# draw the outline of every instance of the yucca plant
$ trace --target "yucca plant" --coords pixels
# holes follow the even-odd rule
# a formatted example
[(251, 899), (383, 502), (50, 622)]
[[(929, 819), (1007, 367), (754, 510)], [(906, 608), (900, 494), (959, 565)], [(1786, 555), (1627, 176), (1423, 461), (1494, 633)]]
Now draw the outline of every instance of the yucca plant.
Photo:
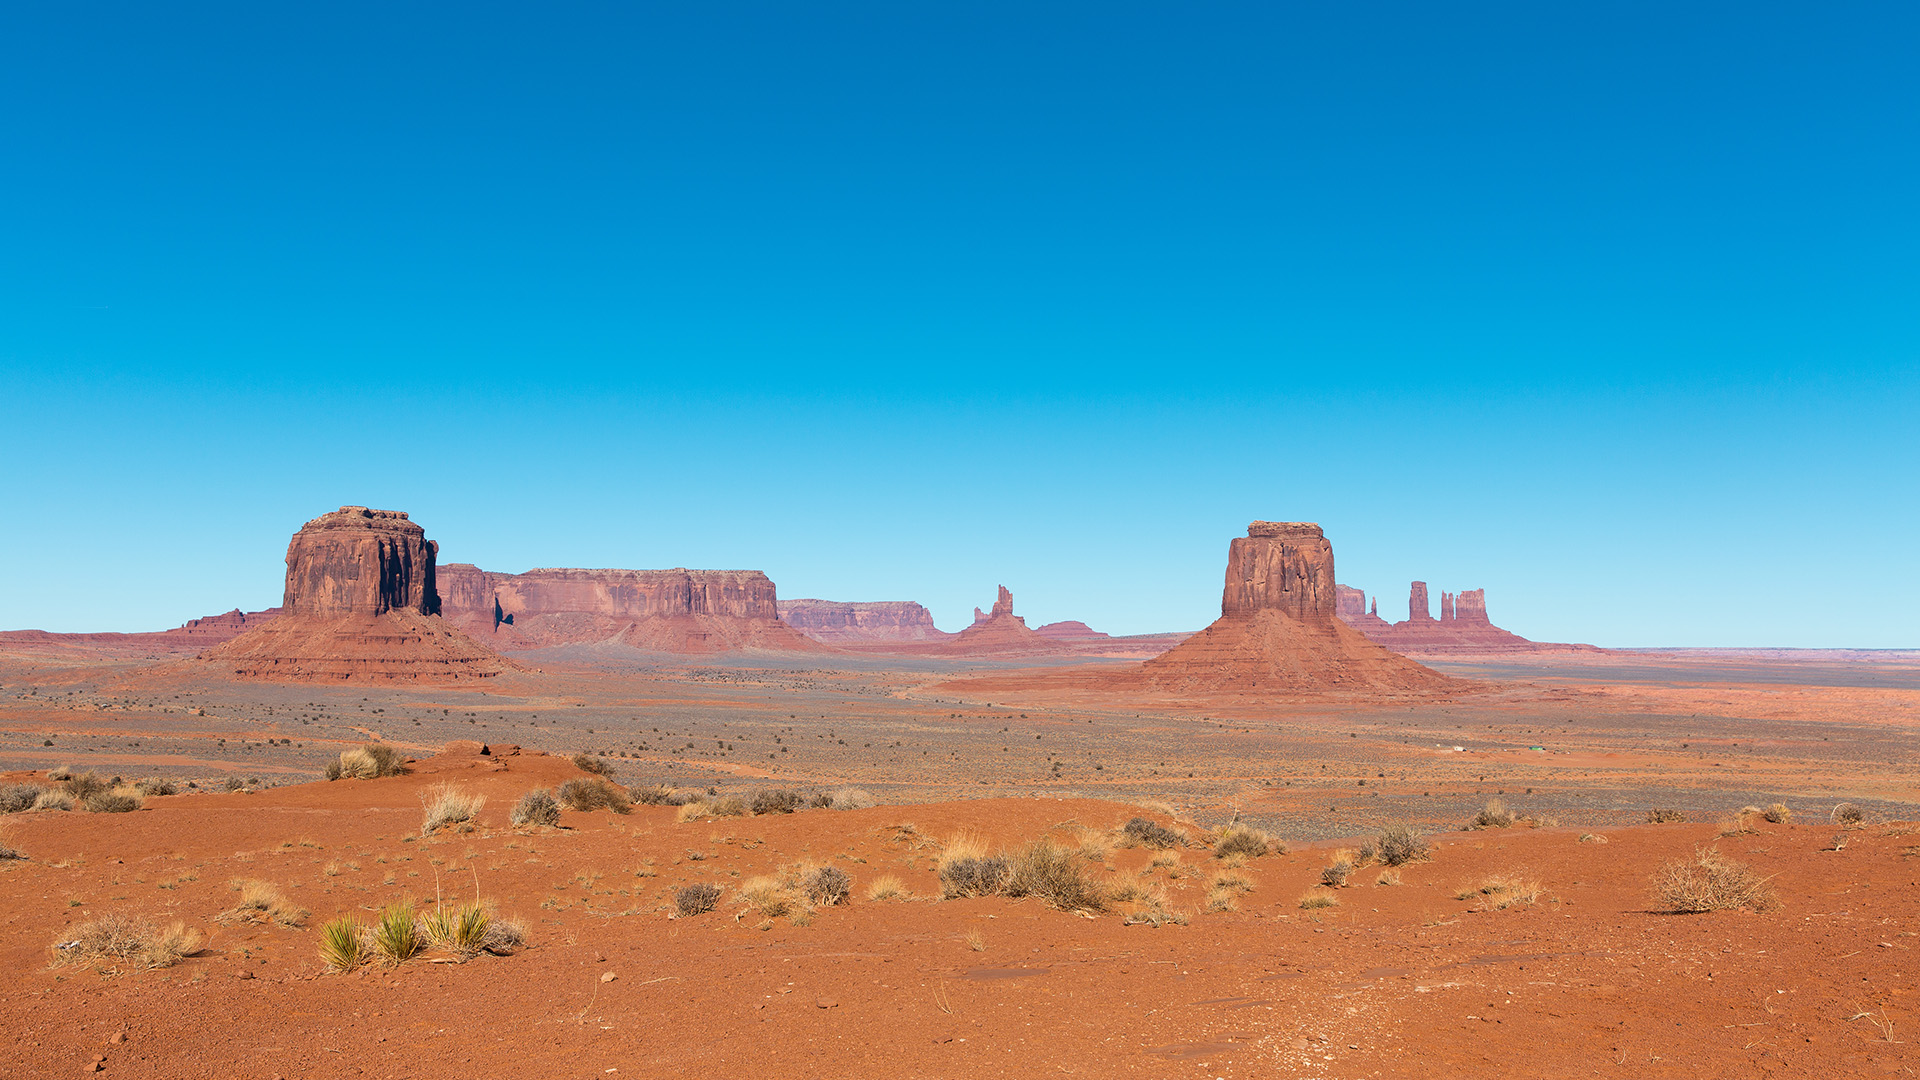
[(456, 907), (438, 906), (421, 916), (420, 922), (428, 944), (457, 953), (464, 957), (476, 954), (483, 948), (492, 920), (484, 905), (476, 900)]
[(411, 899), (404, 899), (382, 909), (372, 929), (372, 950), (381, 956), (390, 965), (397, 965), (419, 954), (423, 944), (416, 920), (414, 904)]
[(324, 924), (321, 930), (319, 951), (322, 958), (330, 970), (340, 973), (350, 972), (366, 960), (365, 927), (353, 915), (343, 915)]

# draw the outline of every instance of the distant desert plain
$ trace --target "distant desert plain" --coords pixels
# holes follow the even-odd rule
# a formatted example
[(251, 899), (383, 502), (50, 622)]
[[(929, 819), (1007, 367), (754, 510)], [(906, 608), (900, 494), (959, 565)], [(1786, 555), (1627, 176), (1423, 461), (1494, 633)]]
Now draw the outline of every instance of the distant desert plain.
[(3, 1077), (649, 1077), (775, 1073), (784, 1077), (1841, 1077), (1913, 1074), (1920, 1065), (1920, 651), (1614, 649), (1533, 642), (1493, 625), (1482, 590), (1442, 593), (1438, 618), (1418, 581), (1400, 623), (1335, 578), (1333, 548), (1316, 524), (1260, 521), (1229, 542), (1220, 620), (1196, 631), (1113, 638), (1078, 622), (1028, 628), (1006, 587), (960, 634), (941, 633), (919, 603), (784, 599), (758, 571), (545, 569), (510, 575), (450, 562), (405, 513), (348, 506), (310, 521), (289, 542), (283, 605), (146, 634), (0, 634), (0, 1004), (11, 1028), (0, 1057)]

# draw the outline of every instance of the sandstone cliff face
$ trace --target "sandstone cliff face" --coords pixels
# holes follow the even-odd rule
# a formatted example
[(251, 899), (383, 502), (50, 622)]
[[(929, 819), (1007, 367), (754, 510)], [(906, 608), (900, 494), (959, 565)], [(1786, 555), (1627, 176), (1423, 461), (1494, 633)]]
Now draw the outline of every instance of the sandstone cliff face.
[(1234, 539), (1230, 545), (1222, 605), (1222, 615), (1250, 614), (1262, 610), (1277, 610), (1297, 619), (1332, 618), (1336, 609), (1336, 589), (1332, 548), (1316, 523), (1252, 522), (1246, 537)]
[(239, 676), (309, 681), (448, 681), (495, 676), (508, 667), (496, 654), (437, 617), (441, 604), (435, 582), (437, 547), (405, 513), (345, 507), (307, 523), (289, 542), (282, 614), (196, 657), (196, 662), (217, 666)]
[(780, 600), (778, 607), (780, 619), (796, 630), (816, 640), (828, 643), (900, 641), (937, 641), (952, 637), (936, 627), (928, 610), (919, 603), (903, 601), (883, 602), (839, 602), (816, 599)]
[(1315, 523), (1253, 522), (1246, 537), (1231, 542), (1221, 617), (1207, 628), (1141, 667), (1143, 676), (1159, 690), (1190, 694), (1215, 695), (1434, 693), (1459, 689), (1461, 683), (1376, 645), (1337, 617), (1339, 598), (1331, 546)]
[(1413, 581), (1410, 586), (1408, 621), (1416, 623), (1433, 622), (1429, 600), (1427, 583), (1422, 581)]
[[(707, 653), (749, 648), (788, 651), (817, 651), (821, 646), (782, 622), (774, 583), (763, 572), (722, 570), (536, 569), (520, 575), (485, 571), (469, 564), (449, 564), (439, 570), (444, 615), (452, 622), (509, 650), (598, 642), (615, 642), (653, 651)], [(496, 603), (502, 616), (512, 615), (512, 623), (495, 622)]]
[(435, 583), (436, 544), (425, 539), (424, 530), (404, 513), (349, 506), (309, 521), (291, 538), (286, 557), (287, 572), (283, 608), (286, 614), (324, 618), (405, 610), (426, 615), (438, 613), (440, 602)]

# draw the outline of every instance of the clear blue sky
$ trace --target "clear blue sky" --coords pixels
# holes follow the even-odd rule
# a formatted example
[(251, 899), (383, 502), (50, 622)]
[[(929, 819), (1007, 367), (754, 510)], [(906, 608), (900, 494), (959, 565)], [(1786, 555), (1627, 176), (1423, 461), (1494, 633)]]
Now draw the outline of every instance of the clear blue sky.
[(1004, 582), (1031, 624), (1074, 617), (1115, 633), (1199, 627), (1216, 615), (1227, 541), (1254, 518), (1320, 521), (1334, 541), (1341, 580), (1384, 595), (1383, 614), (1404, 618), (1406, 581), (1487, 590), (1494, 621), (1535, 638), (1603, 643), (1920, 647), (1920, 9), (1911, 4), (1104, 4), (260, 5), (16, 5), (0, 16), (0, 482), (0, 628), (156, 629), (210, 612), (278, 602), (285, 540), (305, 520), (347, 502), (410, 511), (451, 560), (504, 570), (559, 566), (764, 568), (786, 596), (921, 600), (952, 630)]

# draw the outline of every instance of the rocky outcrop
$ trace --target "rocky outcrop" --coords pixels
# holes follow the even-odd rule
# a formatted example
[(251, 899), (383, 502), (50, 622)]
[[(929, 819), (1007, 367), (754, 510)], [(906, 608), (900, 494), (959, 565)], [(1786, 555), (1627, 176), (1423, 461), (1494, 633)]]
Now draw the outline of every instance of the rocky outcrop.
[(287, 570), (283, 607), (285, 614), (318, 618), (382, 614), (395, 610), (431, 616), (440, 612), (434, 572), (438, 546), (425, 538), (424, 530), (403, 512), (373, 510), (363, 507), (345, 507), (308, 522), (290, 541), (286, 559)]
[[(1339, 615), (1344, 622), (1365, 634), (1369, 639), (1401, 654), (1432, 656), (1558, 651), (1601, 651), (1589, 645), (1534, 642), (1493, 625), (1488, 617), (1484, 588), (1441, 593), (1439, 618), (1430, 614), (1428, 584), (1416, 580), (1410, 584), (1408, 620), (1390, 624), (1377, 616), (1377, 598), (1372, 613), (1354, 615), (1354, 606), (1343, 599)], [(1350, 594), (1365, 596), (1360, 590), (1339, 586), (1343, 598)]]
[(440, 618), (435, 566), (437, 547), (405, 513), (347, 506), (307, 523), (289, 542), (282, 614), (199, 655), (194, 662), (218, 667), (238, 676), (306, 681), (452, 681), (493, 677), (509, 667), (499, 656)]
[(944, 640), (953, 636), (937, 629), (929, 611), (921, 604), (909, 601), (841, 602), (816, 599), (795, 599), (779, 601), (777, 610), (782, 621), (806, 636), (825, 643), (908, 641), (915, 642)]
[(991, 611), (984, 613), (975, 608), (975, 622), (944, 644), (944, 651), (957, 654), (974, 655), (1041, 655), (1071, 651), (1068, 647), (1040, 635), (1027, 626), (1023, 618), (1014, 614), (1012, 593), (1002, 584)]
[(1461, 687), (1457, 681), (1377, 645), (1338, 618), (1339, 594), (1335, 583), (1333, 553), (1318, 524), (1253, 522), (1246, 536), (1231, 542), (1220, 618), (1196, 635), (1142, 666), (1143, 675), (1158, 689), (1175, 693), (1244, 695), (1346, 693), (1367, 694), (1447, 691)]
[(443, 614), (456, 625), (507, 650), (602, 642), (617, 643), (646, 650), (679, 653), (709, 653), (739, 650), (818, 651), (823, 647), (783, 622), (774, 583), (761, 571), (713, 570), (538, 569), (519, 574), (486, 571), (469, 564), (449, 564), (439, 569)]

